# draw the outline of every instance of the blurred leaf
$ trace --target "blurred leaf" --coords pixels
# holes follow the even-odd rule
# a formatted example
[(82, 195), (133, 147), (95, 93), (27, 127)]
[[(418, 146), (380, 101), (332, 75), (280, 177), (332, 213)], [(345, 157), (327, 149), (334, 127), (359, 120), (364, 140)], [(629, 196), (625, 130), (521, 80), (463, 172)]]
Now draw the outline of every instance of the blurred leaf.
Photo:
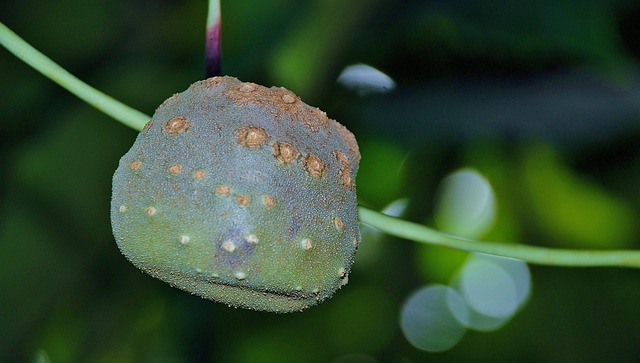
[(405, 162), (408, 155), (399, 146), (389, 141), (382, 139), (376, 140), (365, 140), (359, 144), (360, 152), (362, 156), (357, 176), (357, 187), (359, 199), (381, 207), (400, 197), (402, 192), (407, 172), (405, 168)]
[(0, 220), (0, 292), (0, 308), (3, 312), (0, 316), (0, 360), (4, 360), (8, 353), (21, 353), (12, 350), (22, 345), (31, 343), (28, 337), (40, 333), (39, 322), (47, 318), (47, 312), (54, 306), (59, 295), (64, 292), (76, 281), (81, 264), (74, 253), (66, 248), (64, 240), (55, 235), (47, 226), (48, 222), (39, 218), (40, 213), (30, 208), (24, 201), (11, 198), (3, 203), (2, 220)]
[(619, 248), (631, 246), (638, 232), (636, 214), (625, 202), (608, 193), (596, 185), (576, 175), (561, 160), (555, 151), (547, 145), (537, 144), (526, 149), (522, 164), (522, 186), (537, 228), (549, 236), (554, 243), (566, 246), (593, 248)]
[(284, 86), (292, 90), (304, 99), (313, 99), (332, 81), (338, 78), (331, 75), (338, 73), (335, 62), (355, 38), (358, 28), (372, 12), (378, 0), (359, 0), (353, 1), (330, 0), (326, 1), (314, 1), (308, 12), (296, 19), (296, 26), (290, 30), (289, 35), (277, 49), (270, 60), (272, 78), (275, 84)]

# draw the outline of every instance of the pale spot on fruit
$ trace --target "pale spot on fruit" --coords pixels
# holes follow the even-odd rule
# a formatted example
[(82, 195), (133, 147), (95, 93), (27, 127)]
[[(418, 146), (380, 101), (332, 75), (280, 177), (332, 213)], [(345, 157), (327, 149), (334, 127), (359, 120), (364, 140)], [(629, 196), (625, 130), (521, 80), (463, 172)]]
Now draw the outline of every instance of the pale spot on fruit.
[(239, 280), (244, 280), (246, 277), (246, 273), (245, 273), (241, 271), (238, 271), (234, 273), (234, 277)]
[(284, 102), (288, 104), (291, 104), (295, 102), (295, 97), (289, 94), (286, 94), (282, 96), (283, 103)]
[(245, 241), (251, 244), (257, 244), (259, 241), (258, 237), (254, 234), (248, 234), (245, 238), (244, 237)]
[(172, 175), (176, 175), (180, 174), (182, 170), (182, 166), (179, 164), (173, 164), (168, 168), (168, 172)]
[(204, 271), (200, 268), (197, 268), (195, 269), (196, 273), (200, 274)]
[(127, 207), (125, 205), (121, 205), (118, 210), (121, 213), (126, 213), (127, 211)]
[(250, 204), (250, 198), (247, 196), (243, 195), (239, 195), (236, 197), (236, 201), (239, 205), (246, 206)]
[(189, 128), (189, 123), (185, 118), (181, 116), (177, 116), (170, 119), (170, 120), (166, 121), (162, 128), (163, 132), (164, 132), (170, 135), (176, 135), (185, 131)]
[(192, 174), (193, 178), (198, 179), (196, 180), (201, 180), (204, 178), (205, 174), (204, 170), (200, 169), (196, 169)]
[(261, 198), (263, 205), (264, 205), (268, 208), (270, 208), (274, 206), (275, 204), (275, 199), (272, 197), (268, 195), (263, 195)]
[(256, 89), (255, 88), (253, 85), (249, 84), (243, 84), (239, 89), (239, 91), (247, 93), (252, 92)]
[(190, 237), (187, 235), (181, 235), (179, 238), (180, 243), (184, 245), (189, 243), (190, 241)]
[(276, 159), (278, 161), (284, 164), (289, 164), (298, 156), (298, 152), (291, 144), (283, 142), (277, 142), (272, 145), (272, 154)]
[(217, 185), (215, 189), (215, 193), (219, 195), (228, 195), (230, 192), (230, 188), (226, 185)]
[(236, 139), (237, 143), (242, 146), (250, 148), (256, 148), (262, 146), (266, 142), (267, 134), (263, 128), (255, 126), (247, 126), (235, 130), (234, 132)]
[(342, 279), (346, 277), (346, 269), (343, 267), (342, 267), (338, 269), (338, 277)]
[(129, 166), (130, 170), (134, 171), (138, 171), (140, 168), (142, 163), (141, 161), (136, 159), (137, 160), (132, 161)]
[(222, 248), (223, 249), (228, 252), (234, 252), (237, 248), (234, 242), (232, 241), (226, 240), (228, 241), (224, 241), (221, 246)]
[(304, 238), (300, 243), (301, 247), (305, 250), (311, 250), (313, 246), (311, 240), (307, 238)]
[(320, 178), (324, 176), (326, 172), (326, 168), (324, 163), (316, 156), (312, 154), (308, 154), (305, 159), (305, 170), (312, 176), (316, 178)]
[(149, 206), (151, 207), (146, 208), (144, 212), (146, 215), (151, 216), (155, 215), (157, 211), (155, 207)]

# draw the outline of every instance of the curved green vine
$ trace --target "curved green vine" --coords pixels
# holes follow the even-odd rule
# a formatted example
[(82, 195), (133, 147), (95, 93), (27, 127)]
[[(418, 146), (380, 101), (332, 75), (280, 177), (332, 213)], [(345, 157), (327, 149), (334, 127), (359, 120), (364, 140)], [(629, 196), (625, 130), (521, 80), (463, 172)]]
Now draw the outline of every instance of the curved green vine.
[[(477, 241), (441, 232), (419, 224), (388, 216), (361, 206), (359, 210), (360, 221), (390, 235), (414, 241), (467, 251), (483, 253), (518, 259), (537, 264), (563, 266), (611, 266), (640, 268), (640, 250), (577, 250), (548, 248), (517, 244)], [(31, 46), (0, 22), (0, 44), (26, 63), (79, 98), (118, 121), (140, 132), (150, 117), (118, 101), (86, 84), (68, 72)]]

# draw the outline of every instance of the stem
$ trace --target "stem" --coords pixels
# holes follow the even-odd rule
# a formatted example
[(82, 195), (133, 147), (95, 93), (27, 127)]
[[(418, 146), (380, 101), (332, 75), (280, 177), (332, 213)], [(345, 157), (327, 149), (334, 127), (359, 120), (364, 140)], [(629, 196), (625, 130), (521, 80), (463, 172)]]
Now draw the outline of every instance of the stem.
[[(640, 250), (581, 250), (557, 249), (524, 245), (478, 241), (467, 239), (438, 231), (425, 226), (388, 216), (359, 206), (359, 215), (360, 221), (390, 235), (414, 241), (473, 252), (483, 253), (518, 259), (537, 264), (563, 266), (612, 266), (640, 268)], [(141, 130), (150, 117), (125, 105), (79, 80), (32, 47), (0, 22), (0, 43), (19, 58), (84, 101), (124, 124), (136, 130)]]
[(205, 78), (221, 75), (221, 57), (220, 34), (221, 17), (220, 0), (209, 0), (209, 5), (206, 29), (205, 56)]
[(27, 43), (3, 24), (0, 21), (0, 42), (3, 46), (20, 59), (44, 75), (84, 101), (118, 121), (136, 130), (141, 130), (150, 117), (120, 102), (88, 85), (71, 74)]
[(576, 250), (548, 248), (517, 244), (512, 244), (493, 242), (477, 241), (445, 233), (414, 223), (388, 216), (361, 206), (359, 210), (360, 221), (391, 235), (419, 242), (473, 252), (477, 252), (523, 260), (534, 264), (581, 267), (590, 266), (615, 266), (640, 268), (640, 251), (636, 250)]

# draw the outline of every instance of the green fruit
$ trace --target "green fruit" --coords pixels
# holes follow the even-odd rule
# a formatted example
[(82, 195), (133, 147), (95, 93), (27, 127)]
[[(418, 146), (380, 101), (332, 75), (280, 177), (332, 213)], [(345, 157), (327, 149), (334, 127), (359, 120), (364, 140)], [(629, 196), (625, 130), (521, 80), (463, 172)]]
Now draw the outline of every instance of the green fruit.
[(191, 85), (185, 92), (172, 96), (157, 109), (152, 119), (138, 136), (133, 146), (122, 158), (113, 178), (111, 214), (113, 231), (120, 250), (135, 265), (149, 274), (183, 290), (237, 307), (278, 312), (298, 311), (324, 300), (345, 283), (360, 239), (354, 181), (360, 156), (355, 138), (345, 127), (330, 119), (321, 111), (305, 104), (291, 92), (282, 88), (267, 88), (230, 77), (214, 77)]

